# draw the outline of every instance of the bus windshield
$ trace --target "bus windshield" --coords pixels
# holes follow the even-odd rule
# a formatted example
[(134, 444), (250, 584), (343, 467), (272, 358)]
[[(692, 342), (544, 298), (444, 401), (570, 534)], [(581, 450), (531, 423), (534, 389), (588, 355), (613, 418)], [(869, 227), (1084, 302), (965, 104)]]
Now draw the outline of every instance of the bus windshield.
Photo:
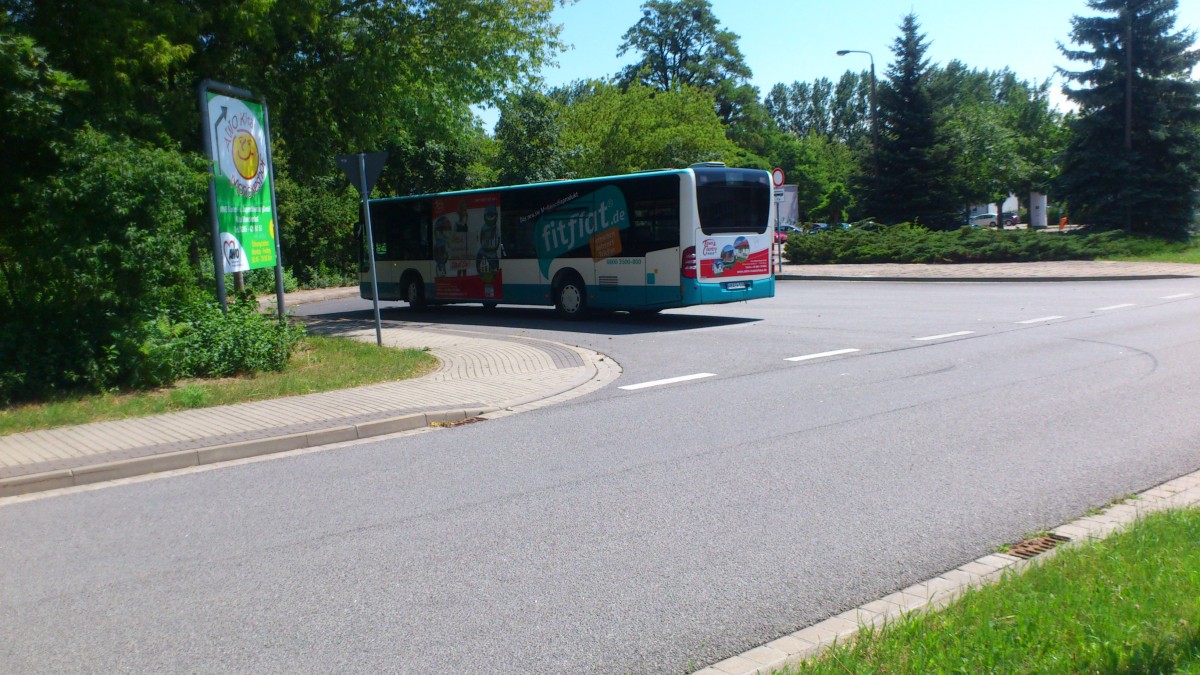
[(765, 172), (740, 169), (716, 168), (696, 168), (698, 213), (701, 229), (705, 235), (732, 233), (764, 233), (769, 225), (770, 192), (769, 177)]

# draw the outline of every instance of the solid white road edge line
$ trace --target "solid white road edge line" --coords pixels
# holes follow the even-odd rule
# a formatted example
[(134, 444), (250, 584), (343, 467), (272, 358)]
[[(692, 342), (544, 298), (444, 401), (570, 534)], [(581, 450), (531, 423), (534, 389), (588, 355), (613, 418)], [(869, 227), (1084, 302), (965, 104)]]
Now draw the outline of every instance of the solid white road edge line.
[(1126, 304), (1121, 304), (1109, 306), (1098, 308), (1093, 311), (1107, 311), (1119, 309), (1136, 306), (1134, 303), (1124, 303)]
[(699, 379), (716, 376), (711, 373), (699, 373), (695, 374), (646, 382), (632, 385), (620, 386), (619, 389), (626, 390), (636, 390), (651, 387), (670, 384)]
[(1053, 315), (1051, 316), (1041, 317), (1033, 319), (1022, 321), (1015, 322), (1018, 324), (1031, 324), (1065, 318), (1063, 316)]
[(859, 349), (850, 348), (846, 349), (843, 349), (794, 357), (790, 357), (785, 359), (787, 361), (797, 362), (852, 353), (860, 351)]
[(974, 331), (959, 331), (950, 333), (930, 336), (913, 338), (916, 341), (930, 341), (973, 334), (974, 334)]

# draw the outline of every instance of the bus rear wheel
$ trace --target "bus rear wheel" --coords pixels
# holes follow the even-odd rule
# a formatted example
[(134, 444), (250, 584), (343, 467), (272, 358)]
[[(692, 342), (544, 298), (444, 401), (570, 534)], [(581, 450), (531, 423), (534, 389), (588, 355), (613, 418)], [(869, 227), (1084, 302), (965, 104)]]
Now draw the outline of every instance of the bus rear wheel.
[(586, 288), (582, 280), (575, 276), (570, 276), (563, 279), (556, 287), (555, 300), (555, 310), (560, 317), (570, 320), (579, 320), (586, 314)]
[(426, 309), (427, 305), (424, 293), (424, 287), (421, 278), (414, 274), (409, 276), (405, 284), (405, 299), (409, 304), (411, 309), (415, 311), (422, 311)]

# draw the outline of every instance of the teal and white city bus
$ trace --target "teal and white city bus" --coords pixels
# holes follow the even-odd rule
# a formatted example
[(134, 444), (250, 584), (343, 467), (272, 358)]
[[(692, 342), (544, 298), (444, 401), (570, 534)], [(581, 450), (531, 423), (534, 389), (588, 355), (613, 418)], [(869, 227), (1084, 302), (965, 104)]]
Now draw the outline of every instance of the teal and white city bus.
[[(370, 201), (380, 300), (405, 300), (416, 310), (431, 304), (458, 303), (553, 305), (562, 317), (579, 318), (588, 308), (652, 313), (663, 309), (774, 297), (769, 220), (772, 195), (770, 177), (766, 171), (728, 168), (718, 163), (704, 163), (685, 169), (376, 200)], [(365, 246), (359, 288), (362, 298), (371, 299), (371, 281)]]

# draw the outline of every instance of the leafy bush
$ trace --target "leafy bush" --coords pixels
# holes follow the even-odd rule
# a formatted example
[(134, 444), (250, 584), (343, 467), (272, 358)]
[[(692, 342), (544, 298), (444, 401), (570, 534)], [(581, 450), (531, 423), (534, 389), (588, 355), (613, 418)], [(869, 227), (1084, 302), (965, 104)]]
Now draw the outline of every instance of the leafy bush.
[(0, 269), (4, 280), (0, 301), (0, 403), (50, 397), (59, 392), (155, 386), (192, 376), (216, 376), (283, 368), (301, 333), (257, 314), (252, 303), (234, 302), (227, 317), (196, 285), (195, 274), (187, 262), (188, 222), (199, 218), (207, 183), (203, 163), (198, 157), (83, 128), (57, 149), (61, 169), (48, 177), (21, 185), (21, 207), (10, 211), (0, 232)]
[(955, 231), (935, 231), (905, 223), (891, 226), (854, 227), (789, 238), (784, 251), (790, 262), (799, 264), (858, 263), (932, 263), (1021, 262), (1061, 260), (1088, 260), (1105, 257), (1147, 255), (1175, 244), (1158, 239), (1116, 231), (1089, 233), (1045, 234), (1030, 230), (1006, 231), (965, 227)]
[(5, 225), (0, 230), (0, 263), (5, 279), (5, 292), (0, 300), (0, 402), (41, 396), (64, 390), (100, 390), (135, 384), (144, 378), (146, 333), (161, 307), (181, 302), (183, 290), (195, 283), (187, 261), (187, 221), (199, 215), (206, 187), (203, 163), (195, 156), (101, 133), (85, 127), (52, 149), (58, 168), (50, 175), (22, 182), (17, 188), (17, 206), (5, 214)]
[(195, 296), (180, 306), (166, 311), (154, 321), (154, 335), (147, 341), (144, 351), (158, 382), (148, 380), (145, 384), (161, 384), (189, 377), (222, 377), (261, 371), (281, 371), (305, 334), (303, 326), (290, 324), (259, 312), (252, 294), (247, 293), (228, 305), (228, 313), (223, 313), (215, 300)]
[[(262, 268), (247, 271), (243, 273), (243, 282), (247, 292), (257, 295), (272, 295), (276, 293), (275, 268)], [(283, 285), (285, 293), (292, 293), (300, 287), (291, 270), (283, 267)], [(231, 279), (227, 279), (227, 290), (232, 288)]]
[(305, 270), (304, 275), (308, 280), (301, 287), (308, 289), (353, 286), (358, 285), (359, 281), (356, 264), (346, 269), (337, 269), (322, 262), (315, 267), (310, 267)]
[(361, 208), (357, 191), (342, 184), (340, 175), (315, 178), (308, 184), (301, 185), (291, 178), (285, 166), (276, 166), (277, 195), (284, 268), (290, 270), (302, 287), (319, 287), (313, 275), (322, 270), (343, 270), (351, 274), (358, 266), (358, 241), (355, 235), (355, 225), (360, 219)]

